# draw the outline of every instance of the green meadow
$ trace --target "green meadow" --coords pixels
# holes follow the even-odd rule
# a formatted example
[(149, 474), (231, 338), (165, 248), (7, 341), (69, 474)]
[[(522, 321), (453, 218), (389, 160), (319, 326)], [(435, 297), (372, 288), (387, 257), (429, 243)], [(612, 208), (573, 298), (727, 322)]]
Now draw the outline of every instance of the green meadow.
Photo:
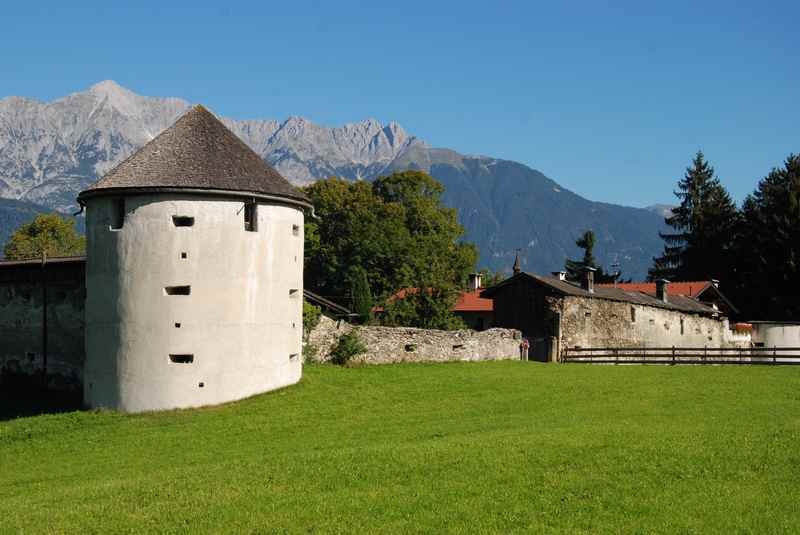
[(691, 367), (552, 365), (515, 362), (408, 364), (346, 368), (324, 365), (307, 366), (301, 384), (220, 407), (133, 415), (93, 410), (17, 417), (8, 399), (0, 423), (0, 533), (487, 533), (786, 533), (800, 530), (800, 369), (793, 367)]

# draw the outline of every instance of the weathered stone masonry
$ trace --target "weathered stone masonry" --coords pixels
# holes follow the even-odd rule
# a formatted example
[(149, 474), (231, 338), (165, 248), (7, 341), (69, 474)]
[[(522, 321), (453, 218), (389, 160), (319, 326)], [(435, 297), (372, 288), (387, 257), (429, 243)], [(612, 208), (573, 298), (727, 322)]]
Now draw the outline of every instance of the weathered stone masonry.
[(565, 297), (561, 299), (550, 299), (548, 304), (554, 312), (561, 313), (561, 347), (679, 347), (723, 347), (730, 342), (728, 322), (703, 315), (601, 299), (577, 297)]
[[(85, 295), (83, 258), (44, 262), (40, 260), (16, 262), (6, 262), (0, 272), (0, 374), (7, 376), (35, 376), (41, 373), (46, 361), (48, 386), (55, 389), (81, 391), (84, 356), (84, 301)], [(44, 313), (46, 307), (46, 328)], [(47, 306), (43, 306), (46, 298)]]
[(446, 331), (420, 329), (416, 328), (370, 326), (355, 327), (343, 321), (335, 321), (323, 316), (318, 326), (310, 333), (308, 342), (318, 350), (314, 360), (327, 361), (330, 357), (330, 352), (341, 336), (357, 328), (359, 336), (367, 348), (367, 353), (354, 357), (353, 361), (377, 364), (403, 362), (433, 362), (519, 359), (520, 332), (512, 329), (501, 329), (497, 328), (479, 332), (470, 330)]

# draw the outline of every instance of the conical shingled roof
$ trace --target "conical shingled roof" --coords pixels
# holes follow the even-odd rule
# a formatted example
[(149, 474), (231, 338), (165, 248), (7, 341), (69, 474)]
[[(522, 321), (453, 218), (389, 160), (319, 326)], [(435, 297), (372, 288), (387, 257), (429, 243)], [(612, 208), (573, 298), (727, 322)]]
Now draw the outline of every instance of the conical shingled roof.
[(119, 190), (131, 189), (148, 190), (174, 189), (217, 190), (258, 194), (281, 197), (308, 205), (308, 198), (291, 184), (232, 132), (206, 108), (198, 105), (192, 108), (167, 129), (113, 169), (91, 186), (79, 194), (78, 199)]

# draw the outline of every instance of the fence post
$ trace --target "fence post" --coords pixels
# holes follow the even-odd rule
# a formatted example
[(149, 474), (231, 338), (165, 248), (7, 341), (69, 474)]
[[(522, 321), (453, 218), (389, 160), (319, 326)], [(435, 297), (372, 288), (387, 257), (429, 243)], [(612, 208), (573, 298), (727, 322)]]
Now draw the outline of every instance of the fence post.
[(776, 357), (777, 349), (775, 345), (773, 347), (773, 364), (777, 363), (776, 362)]
[(675, 365), (676, 361), (676, 354), (675, 347), (673, 344), (672, 349), (672, 365)]

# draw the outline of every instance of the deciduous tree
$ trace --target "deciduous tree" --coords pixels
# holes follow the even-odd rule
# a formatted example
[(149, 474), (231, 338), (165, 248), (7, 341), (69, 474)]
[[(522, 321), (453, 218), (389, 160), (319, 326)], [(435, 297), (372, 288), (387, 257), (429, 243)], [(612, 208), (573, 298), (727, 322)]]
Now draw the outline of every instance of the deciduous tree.
[(48, 257), (71, 256), (85, 254), (85, 237), (80, 235), (75, 229), (75, 221), (65, 218), (55, 213), (50, 214), (40, 214), (31, 222), (22, 225), (13, 233), (4, 248), (5, 258), (16, 260), (39, 258), (45, 253)]
[(435, 287), (437, 297), (451, 294), (450, 288), (460, 287), (474, 269), (477, 259), (477, 250), (473, 245), (462, 241), (463, 229), (458, 223), (455, 210), (442, 206), (443, 186), (429, 175), (418, 171), (407, 171), (379, 178), (373, 183), (358, 181), (352, 182), (336, 178), (319, 181), (305, 189), (314, 206), (318, 219), (308, 221), (306, 227), (306, 287), (325, 296), (351, 306), (352, 274), (355, 268), (363, 269), (372, 295), (380, 302), (401, 289), (411, 287)]

